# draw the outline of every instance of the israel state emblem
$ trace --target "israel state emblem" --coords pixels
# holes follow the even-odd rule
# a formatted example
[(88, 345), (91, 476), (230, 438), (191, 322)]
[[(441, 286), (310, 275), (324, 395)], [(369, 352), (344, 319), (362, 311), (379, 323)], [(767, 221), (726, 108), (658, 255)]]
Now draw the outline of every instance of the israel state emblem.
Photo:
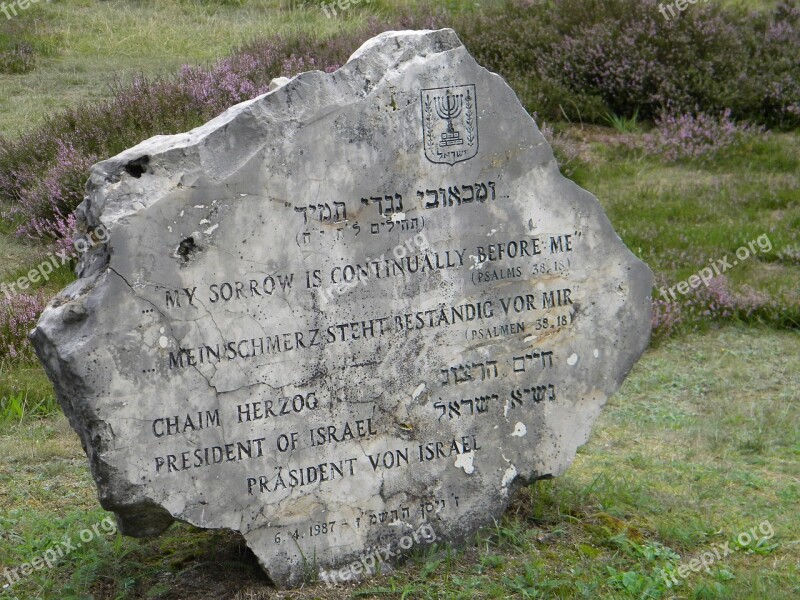
[(434, 163), (446, 163), (451, 165), (465, 161), (476, 156), (478, 149), (477, 104), (475, 84), (425, 89), (421, 90), (421, 97), (423, 132), (423, 143), (427, 159)]

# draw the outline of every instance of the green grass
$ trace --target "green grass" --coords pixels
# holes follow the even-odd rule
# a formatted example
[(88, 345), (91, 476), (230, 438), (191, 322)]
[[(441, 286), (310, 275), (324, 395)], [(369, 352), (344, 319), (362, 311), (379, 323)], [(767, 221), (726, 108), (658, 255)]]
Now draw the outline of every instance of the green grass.
[(25, 418), (52, 415), (60, 410), (55, 399), (52, 386), (39, 365), (33, 364), (20, 364), (7, 360), (1, 360), (0, 365), (0, 422), (18, 422)]
[(619, 133), (628, 134), (639, 133), (641, 130), (641, 125), (638, 120), (638, 110), (630, 118), (609, 113), (606, 114), (606, 122)]
[(13, 229), (8, 221), (5, 221), (0, 224), (0, 281), (9, 282), (21, 269), (25, 269), (29, 265), (33, 266), (42, 252), (41, 247), (21, 239), (13, 235)]
[[(561, 140), (579, 156), (569, 164), (571, 178), (598, 197), (618, 233), (628, 247), (649, 264), (656, 273), (658, 287), (675, 285), (712, 263), (717, 263), (727, 257), (732, 266), (724, 272), (735, 290), (747, 285), (778, 300), (784, 308), (787, 324), (800, 325), (800, 269), (795, 261), (779, 256), (800, 242), (800, 139), (797, 134), (772, 134), (756, 137), (745, 144), (707, 163), (688, 161), (666, 165), (654, 157), (644, 157), (615, 142), (620, 140), (602, 128), (570, 126)], [(755, 253), (733, 265), (736, 251), (764, 234), (772, 247), (767, 251), (755, 243)]]
[[(800, 595), (800, 523), (795, 516), (800, 494), (800, 334), (759, 328), (729, 327), (673, 340), (647, 352), (602, 413), (589, 443), (583, 447), (565, 475), (554, 480), (538, 482), (523, 490), (501, 522), (483, 531), (461, 552), (441, 545), (420, 548), (407, 564), (361, 584), (329, 589), (321, 583), (292, 593), (291, 598), (607, 598), (612, 599), (669, 598), (792, 599)], [(18, 597), (121, 599), (146, 598), (276, 598), (239, 536), (178, 525), (157, 539), (140, 541), (111, 536), (98, 539), (51, 570), (36, 572), (13, 589)], [(0, 426), (0, 499), (0, 570), (26, 562), (64, 535), (72, 536), (102, 519), (80, 445), (61, 417)], [(732, 554), (714, 560), (709, 572), (693, 572), (669, 589), (662, 574), (728, 542)], [(736, 538), (755, 527), (757, 540), (741, 547)]]

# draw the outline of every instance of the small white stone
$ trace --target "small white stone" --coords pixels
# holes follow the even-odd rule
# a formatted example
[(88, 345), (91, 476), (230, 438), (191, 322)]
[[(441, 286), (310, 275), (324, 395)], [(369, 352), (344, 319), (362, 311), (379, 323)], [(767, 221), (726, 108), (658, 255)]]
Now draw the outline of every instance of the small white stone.
[(468, 452), (458, 455), (454, 464), (458, 468), (463, 468), (466, 474), (471, 474), (474, 472), (474, 466), (473, 462), (474, 458), (474, 452)]
[(287, 77), (276, 77), (271, 80), (269, 84), (268, 91), (272, 92), (288, 83), (291, 80)]
[(514, 465), (512, 463), (505, 471), (501, 481), (501, 487), (506, 488), (510, 485), (517, 476), (518, 472)]

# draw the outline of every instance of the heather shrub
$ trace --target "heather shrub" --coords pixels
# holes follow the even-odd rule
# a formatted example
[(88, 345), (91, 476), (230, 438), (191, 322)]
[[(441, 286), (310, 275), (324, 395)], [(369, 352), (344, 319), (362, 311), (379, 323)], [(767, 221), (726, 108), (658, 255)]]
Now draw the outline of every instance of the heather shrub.
[(711, 279), (707, 287), (697, 288), (694, 295), (685, 301), (685, 310), (695, 322), (704, 320), (711, 321), (733, 320), (748, 323), (762, 323), (777, 327), (800, 328), (800, 299), (787, 297), (777, 299), (744, 284), (739, 291), (732, 291), (725, 276), (721, 275)]
[(736, 114), (771, 125), (789, 128), (800, 126), (800, 3), (796, 0), (786, 0), (777, 4), (771, 13), (751, 15), (750, 22), (755, 34), (755, 41), (749, 48), (753, 58), (745, 64), (745, 73), (738, 78), (739, 88), (730, 105)]
[(644, 148), (646, 153), (657, 156), (666, 161), (676, 161), (680, 159), (695, 159), (704, 160), (712, 158), (742, 142), (748, 136), (757, 132), (754, 128), (746, 124), (738, 124), (732, 121), (730, 108), (726, 110), (718, 117), (702, 113), (671, 114), (666, 112), (657, 118), (655, 130), (645, 136)]
[(0, 362), (10, 358), (19, 362), (34, 361), (35, 355), (32, 347), (26, 336), (33, 329), (40, 314), (46, 304), (44, 293), (40, 292), (35, 295), (21, 294), (6, 296), (0, 296)]
[(28, 184), (20, 188), (17, 203), (13, 205), (9, 212), (10, 216), (17, 217), (21, 223), (17, 231), (30, 237), (54, 240), (69, 239), (74, 223), (72, 211), (83, 200), (83, 189), (89, 169), (97, 158), (93, 153), (85, 157), (70, 144), (56, 139), (56, 155), (54, 163), (47, 171), (43, 180), (32, 177)]
[(718, 113), (729, 107), (735, 119), (746, 119), (771, 126), (792, 127), (800, 125), (800, 12), (796, 0), (781, 2), (772, 10), (748, 14), (714, 3), (696, 4), (669, 21), (658, 11), (659, 0), (562, 0), (558, 2), (508, 0), (502, 11), (479, 19), (463, 18), (458, 26), (465, 42), (484, 64), (508, 77), (530, 110), (537, 110), (552, 120), (563, 116), (601, 124), (608, 113), (653, 120), (665, 109), (682, 114), (699, 108), (706, 113)]
[(781, 262), (791, 265), (800, 265), (800, 244), (793, 244), (785, 247), (777, 253), (777, 259)]
[(682, 329), (705, 328), (714, 324), (733, 321), (752, 324), (760, 323), (778, 327), (797, 328), (800, 324), (800, 303), (797, 298), (793, 299), (789, 298), (775, 299), (744, 284), (739, 291), (732, 291), (728, 279), (723, 274), (710, 278), (707, 285), (690, 289), (689, 293), (669, 302), (658, 296), (658, 290), (654, 291), (652, 303), (652, 335), (655, 340), (663, 339)]
[(670, 336), (683, 321), (683, 316), (681, 306), (678, 302), (669, 302), (659, 299), (654, 296), (652, 301), (651, 316), (652, 337), (655, 339), (661, 339)]

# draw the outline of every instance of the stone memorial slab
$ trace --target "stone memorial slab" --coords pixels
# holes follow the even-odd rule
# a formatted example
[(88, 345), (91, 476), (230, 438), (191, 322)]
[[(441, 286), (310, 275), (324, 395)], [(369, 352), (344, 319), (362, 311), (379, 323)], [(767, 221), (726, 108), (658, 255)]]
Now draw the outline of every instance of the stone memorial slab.
[(78, 216), (81, 236), (105, 228), (104, 238), (81, 257), (78, 280), (50, 302), (31, 337), (66, 414), (83, 441), (103, 507), (116, 513), (123, 534), (153, 536), (178, 520), (202, 527), (240, 531), (274, 582), (281, 587), (296, 586), (314, 575), (330, 582), (365, 575), (410, 549), (436, 540), (458, 543), (500, 516), (517, 486), (565, 471), (604, 405), (648, 344), (652, 274), (620, 241), (595, 198), (561, 175), (548, 144), (504, 80), (475, 63), (452, 30), (389, 32), (368, 41), (336, 73), (307, 72), (185, 134), (156, 137), (94, 166)]

